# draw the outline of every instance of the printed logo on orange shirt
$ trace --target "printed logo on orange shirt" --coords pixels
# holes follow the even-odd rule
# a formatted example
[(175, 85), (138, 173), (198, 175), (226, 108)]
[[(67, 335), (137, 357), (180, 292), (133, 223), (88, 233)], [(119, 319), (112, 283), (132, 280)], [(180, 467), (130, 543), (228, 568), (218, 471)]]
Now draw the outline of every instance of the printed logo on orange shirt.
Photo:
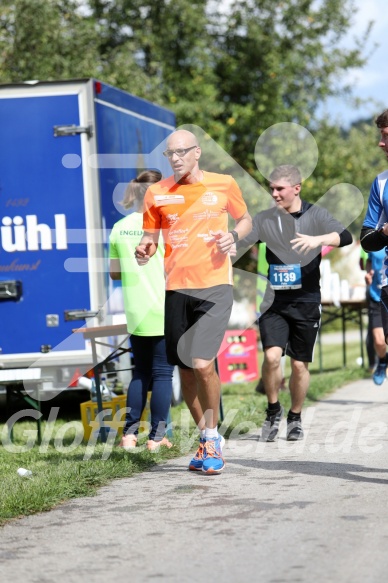
[(212, 241), (214, 241), (214, 237), (212, 234), (206, 233), (198, 233), (197, 236), (198, 238), (202, 238), (206, 243)]
[(185, 200), (184, 196), (180, 195), (166, 194), (165, 195), (161, 194), (162, 195), (154, 195), (155, 206), (159, 207), (160, 206), (168, 205), (173, 204), (184, 204)]
[(166, 215), (166, 219), (168, 223), (170, 226), (174, 224), (178, 219), (179, 217), (178, 213), (173, 213), (175, 214), (168, 214)]
[(216, 210), (217, 211), (212, 211), (207, 209), (203, 211), (202, 212), (193, 214), (193, 220), (208, 220), (219, 217), (221, 214), (221, 212)]
[(204, 205), (216, 205), (218, 201), (218, 197), (216, 193), (208, 191), (209, 192), (206, 192), (202, 195), (201, 200)]

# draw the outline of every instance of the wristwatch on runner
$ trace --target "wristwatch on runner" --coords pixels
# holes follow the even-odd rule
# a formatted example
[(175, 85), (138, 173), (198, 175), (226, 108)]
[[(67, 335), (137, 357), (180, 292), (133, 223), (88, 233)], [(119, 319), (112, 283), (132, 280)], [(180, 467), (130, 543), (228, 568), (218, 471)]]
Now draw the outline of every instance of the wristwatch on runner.
[(237, 243), (239, 239), (239, 235), (238, 234), (235, 230), (232, 230), (228, 232), (231, 233), (233, 237), (234, 241), (234, 243)]

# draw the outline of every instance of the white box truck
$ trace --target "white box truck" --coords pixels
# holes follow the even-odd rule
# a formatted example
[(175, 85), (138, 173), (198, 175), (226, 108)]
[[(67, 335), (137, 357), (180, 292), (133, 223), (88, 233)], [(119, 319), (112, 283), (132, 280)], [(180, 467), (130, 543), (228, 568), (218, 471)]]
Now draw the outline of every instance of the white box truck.
[[(114, 302), (108, 301), (114, 291), (108, 270), (108, 238), (111, 227), (125, 213), (119, 204), (126, 185), (142, 168), (157, 168), (165, 175), (172, 173), (167, 160), (162, 155), (165, 139), (175, 128), (175, 116), (171, 111), (94, 79), (83, 79), (61, 82), (36, 82), (0, 86), (0, 209), (0, 367), (11, 375), (24, 370), (28, 379), (28, 369), (40, 369), (45, 389), (57, 391), (68, 386), (77, 368), (82, 372), (92, 367), (91, 349), (81, 334), (72, 334), (74, 327), (107, 325), (123, 322), (123, 309), (117, 293), (113, 294)], [(108, 349), (100, 347), (102, 359)]]

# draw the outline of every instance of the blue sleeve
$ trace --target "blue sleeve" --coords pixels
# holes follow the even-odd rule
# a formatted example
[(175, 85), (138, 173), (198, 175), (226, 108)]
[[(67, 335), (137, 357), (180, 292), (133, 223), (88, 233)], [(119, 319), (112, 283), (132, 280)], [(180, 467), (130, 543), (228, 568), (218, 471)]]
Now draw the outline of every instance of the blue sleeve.
[(368, 203), (367, 212), (364, 220), (363, 227), (375, 229), (380, 226), (385, 222), (386, 218), (382, 204), (380, 198), (379, 188), (377, 176), (372, 185), (370, 192)]

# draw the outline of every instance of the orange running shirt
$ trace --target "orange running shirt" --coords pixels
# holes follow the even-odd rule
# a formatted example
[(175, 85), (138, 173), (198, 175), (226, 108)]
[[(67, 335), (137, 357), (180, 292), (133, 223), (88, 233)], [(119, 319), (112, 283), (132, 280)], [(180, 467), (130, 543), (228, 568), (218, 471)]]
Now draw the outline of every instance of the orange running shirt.
[(166, 290), (187, 289), (203, 289), (222, 284), (232, 284), (232, 265), (229, 255), (219, 253), (211, 232), (228, 231), (228, 213), (236, 220), (242, 217), (247, 208), (238, 185), (232, 176), (215, 173), (203, 172), (203, 180), (194, 184), (184, 185), (176, 183), (173, 176), (150, 186), (146, 193), (144, 203), (143, 230), (152, 233), (161, 228), (165, 245)]

